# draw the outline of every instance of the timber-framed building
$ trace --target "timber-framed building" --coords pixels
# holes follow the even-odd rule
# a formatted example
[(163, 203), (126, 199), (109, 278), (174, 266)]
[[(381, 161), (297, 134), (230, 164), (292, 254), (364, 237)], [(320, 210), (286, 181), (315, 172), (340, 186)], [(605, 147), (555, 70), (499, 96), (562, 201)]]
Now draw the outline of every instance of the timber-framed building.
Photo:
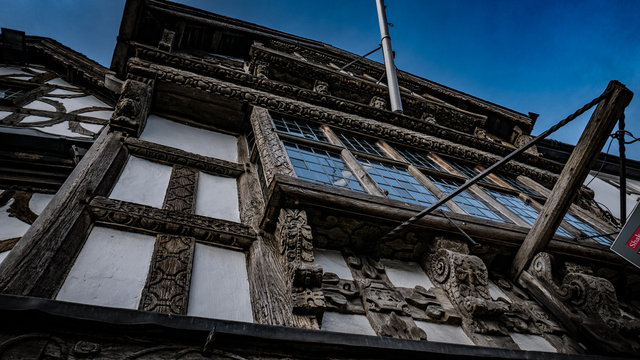
[[(593, 165), (595, 184), (578, 188), (555, 235), (515, 280), (509, 272), (513, 258), (545, 205), (573, 147), (548, 140), (530, 149), (387, 242), (378, 241), (392, 229), (530, 140), (537, 114), (523, 114), (406, 72), (399, 75), (404, 113), (389, 111), (383, 65), (366, 59), (341, 69), (359, 56), (329, 45), (164, 0), (127, 0), (110, 70), (53, 40), (2, 28), (0, 60), (0, 331), (0, 358), (76, 359), (327, 358), (435, 357), (440, 358), (588, 358), (592, 356), (635, 357), (640, 349), (640, 271), (608, 249), (624, 215), (603, 207), (601, 191), (615, 189), (615, 156), (604, 157)], [(640, 193), (640, 163), (628, 159), (629, 198), (634, 202)], [(629, 101), (632, 94), (620, 83), (611, 82), (617, 94)]]

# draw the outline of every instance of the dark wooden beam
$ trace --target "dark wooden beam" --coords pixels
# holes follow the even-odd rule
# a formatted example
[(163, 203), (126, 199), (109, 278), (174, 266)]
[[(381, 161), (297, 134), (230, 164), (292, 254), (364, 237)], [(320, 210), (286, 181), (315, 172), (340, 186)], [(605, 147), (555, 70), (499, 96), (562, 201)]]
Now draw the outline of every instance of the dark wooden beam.
[(631, 100), (634, 94), (622, 84), (616, 81), (611, 81), (606, 89), (611, 95), (600, 102), (591, 117), (582, 135), (568, 160), (545, 205), (537, 219), (514, 258), (510, 274), (516, 280), (534, 255), (546, 247), (560, 224), (589, 172), (594, 161), (606, 142), (617, 121), (623, 116), (624, 110)]

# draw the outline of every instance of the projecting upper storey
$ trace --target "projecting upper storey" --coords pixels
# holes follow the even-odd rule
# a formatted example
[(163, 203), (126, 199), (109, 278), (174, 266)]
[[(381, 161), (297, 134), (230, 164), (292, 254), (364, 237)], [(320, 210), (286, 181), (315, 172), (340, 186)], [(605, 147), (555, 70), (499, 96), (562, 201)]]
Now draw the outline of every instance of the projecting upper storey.
[[(339, 69), (359, 56), (320, 42), (299, 37), (235, 19), (207, 12), (171, 2), (133, 0), (127, 2), (111, 68), (120, 79), (129, 76), (155, 77), (162, 82), (166, 80), (177, 83), (172, 75), (158, 76), (162, 66), (185, 70), (209, 77), (330, 109), (398, 126), (493, 154), (504, 155), (528, 140), (537, 115), (526, 115), (405, 72), (400, 72), (399, 78), (405, 115), (391, 112), (387, 103), (386, 85), (378, 81), (384, 73), (384, 65), (365, 59), (343, 70)], [(173, 108), (165, 111), (175, 113), (175, 103), (189, 103), (189, 109), (182, 114), (227, 113), (232, 119), (243, 103), (252, 103), (249, 99), (221, 104), (211, 103), (201, 104), (203, 96), (195, 93), (188, 99), (165, 93), (176, 89), (162, 84), (156, 90), (156, 103), (170, 102)], [(534, 149), (520, 158), (522, 162), (556, 173), (561, 169), (560, 164), (541, 158)], [(233, 124), (213, 124), (233, 131)]]

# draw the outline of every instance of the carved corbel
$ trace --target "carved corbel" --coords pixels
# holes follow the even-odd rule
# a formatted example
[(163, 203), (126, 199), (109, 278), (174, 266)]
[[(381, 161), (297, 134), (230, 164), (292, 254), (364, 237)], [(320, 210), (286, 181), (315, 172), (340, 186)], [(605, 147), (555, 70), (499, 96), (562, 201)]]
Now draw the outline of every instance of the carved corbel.
[(385, 99), (381, 97), (375, 96), (373, 96), (370, 101), (369, 106), (371, 106), (378, 109), (386, 109), (387, 103)]
[(293, 310), (294, 314), (322, 316), (326, 304), (322, 290), (322, 267), (313, 264), (313, 249), (311, 228), (307, 223), (307, 216), (305, 210), (283, 208), (280, 212), (275, 234), (285, 261), (291, 284)]
[(120, 131), (130, 136), (137, 137), (141, 134), (145, 126), (149, 111), (151, 107), (152, 95), (152, 87), (144, 83), (135, 80), (127, 79), (123, 85), (121, 94), (110, 121), (110, 129)]
[(340, 279), (335, 273), (324, 273), (322, 281), (322, 289), (325, 297), (326, 309), (335, 312), (357, 314), (365, 314), (365, 313), (358, 289), (354, 281)]
[(469, 254), (467, 244), (441, 238), (436, 241), (434, 251), (427, 257), (424, 267), (435, 285), (445, 291), (454, 306), (463, 316), (462, 326), (465, 331), (478, 344), (490, 346), (497, 346), (517, 349), (517, 346), (510, 337), (507, 329), (499, 319), (510, 310), (507, 302), (493, 300), (490, 295), (488, 286), (489, 282), (487, 269), (484, 263), (479, 257)]
[(314, 84), (314, 86), (313, 90), (323, 95), (330, 95), (328, 83), (318, 80), (316, 80)]
[(567, 328), (583, 338), (585, 342), (602, 351), (606, 352), (613, 351), (625, 353), (636, 352), (640, 350), (640, 345), (637, 340), (637, 334), (630, 337), (625, 334), (624, 328), (629, 326), (628, 322), (623, 319), (613, 284), (606, 279), (594, 276), (588, 268), (570, 263), (556, 264), (553, 256), (547, 253), (542, 252), (536, 255), (527, 271), (521, 276), (520, 280), (533, 294), (537, 299), (548, 307), (563, 323)]
[(158, 45), (158, 49), (169, 52), (172, 52), (175, 40), (175, 32), (167, 29), (164, 29), (162, 37)]
[(269, 64), (263, 61), (257, 61), (255, 64), (254, 73), (258, 78), (267, 79), (269, 74)]

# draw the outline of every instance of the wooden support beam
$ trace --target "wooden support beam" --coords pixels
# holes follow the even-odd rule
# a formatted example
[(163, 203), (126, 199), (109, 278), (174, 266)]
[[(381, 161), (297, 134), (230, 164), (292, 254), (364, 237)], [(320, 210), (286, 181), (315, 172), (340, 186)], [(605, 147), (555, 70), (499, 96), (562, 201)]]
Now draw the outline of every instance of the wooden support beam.
[(534, 255), (546, 247), (564, 217), (578, 190), (584, 181), (590, 169), (592, 164), (606, 142), (618, 119), (623, 116), (624, 110), (631, 100), (634, 94), (622, 84), (616, 81), (610, 81), (606, 91), (610, 91), (610, 96), (600, 102), (591, 117), (582, 135), (574, 149), (539, 216), (515, 256), (510, 273), (513, 279), (517, 279)]

